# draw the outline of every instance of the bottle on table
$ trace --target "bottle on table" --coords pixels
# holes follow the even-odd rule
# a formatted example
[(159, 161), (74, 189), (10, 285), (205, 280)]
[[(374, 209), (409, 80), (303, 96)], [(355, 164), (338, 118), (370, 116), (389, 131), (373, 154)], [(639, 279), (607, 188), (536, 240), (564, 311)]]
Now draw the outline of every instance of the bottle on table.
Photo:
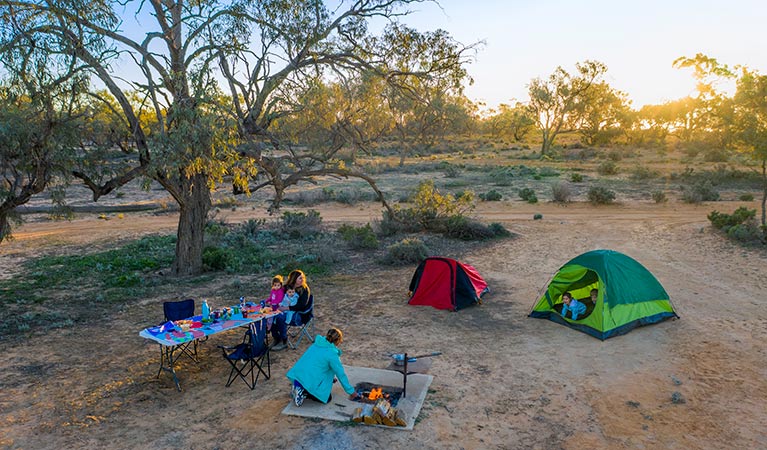
[(210, 316), (210, 308), (207, 302), (207, 300), (203, 299), (202, 306), (202, 318), (206, 320), (209, 320)]

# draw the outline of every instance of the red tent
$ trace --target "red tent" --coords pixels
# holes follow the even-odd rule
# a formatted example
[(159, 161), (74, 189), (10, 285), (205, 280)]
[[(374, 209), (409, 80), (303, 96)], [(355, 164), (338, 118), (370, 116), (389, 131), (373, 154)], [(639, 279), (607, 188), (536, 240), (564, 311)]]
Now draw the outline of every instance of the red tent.
[(411, 281), (409, 289), (412, 294), (408, 304), (415, 305), (426, 305), (441, 309), (445, 309), (455, 311), (480, 302), (482, 296), (489, 291), (487, 284), (474, 267), (449, 258), (437, 257), (431, 257), (425, 259), (417, 268)]

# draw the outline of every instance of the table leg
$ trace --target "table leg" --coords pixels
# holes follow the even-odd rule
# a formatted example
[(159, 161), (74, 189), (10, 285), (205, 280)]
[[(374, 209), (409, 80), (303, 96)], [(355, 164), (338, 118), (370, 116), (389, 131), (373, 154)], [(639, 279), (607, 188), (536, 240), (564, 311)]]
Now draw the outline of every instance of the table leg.
[(407, 377), (408, 371), (408, 356), (406, 352), (404, 355), (404, 360), (403, 381), (403, 393), (402, 397), (405, 398), (406, 396)]
[[(179, 392), (181, 391), (180, 384), (179, 380), (175, 371), (174, 364), (174, 353), (178, 348), (178, 346), (166, 346), (160, 345), (161, 357), (160, 367), (158, 371), (157, 377), (158, 379), (163, 370), (171, 373), (173, 377), (174, 382)], [(167, 367), (165, 364), (167, 361)]]

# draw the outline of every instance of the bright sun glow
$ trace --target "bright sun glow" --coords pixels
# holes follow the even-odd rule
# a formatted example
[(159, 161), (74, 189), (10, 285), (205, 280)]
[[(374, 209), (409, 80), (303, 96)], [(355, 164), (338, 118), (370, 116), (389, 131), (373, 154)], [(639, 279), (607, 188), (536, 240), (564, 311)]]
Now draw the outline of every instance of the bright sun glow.
[(727, 2), (683, 0), (673, 2), (654, 0), (638, 3), (592, 0), (580, 2), (545, 1), (479, 1), (441, 0), (441, 9), (432, 4), (419, 5), (415, 14), (405, 20), (414, 25), (426, 29), (444, 28), (463, 44), (484, 40), (486, 44), (468, 70), (475, 82), (465, 90), (472, 100), (485, 102), (489, 106), (527, 100), (527, 86), (532, 78), (548, 76), (558, 65), (571, 72), (576, 62), (592, 59), (605, 63), (608, 68), (606, 80), (611, 86), (627, 93), (635, 108), (648, 104), (656, 104), (695, 94), (695, 82), (689, 69), (674, 69), (671, 64), (676, 58), (703, 53), (729, 66), (742, 65), (766, 72), (767, 39), (763, 37), (763, 25), (767, 20), (767, 2), (739, 0)]

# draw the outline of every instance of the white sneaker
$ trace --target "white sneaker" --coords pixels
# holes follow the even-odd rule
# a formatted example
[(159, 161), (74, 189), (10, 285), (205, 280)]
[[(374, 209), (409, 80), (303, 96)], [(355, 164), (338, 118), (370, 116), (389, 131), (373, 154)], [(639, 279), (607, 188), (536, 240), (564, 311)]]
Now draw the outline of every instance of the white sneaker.
[(301, 406), (306, 396), (305, 390), (301, 387), (296, 386), (294, 385), (291, 391), (292, 398), (294, 403), (297, 407)]

